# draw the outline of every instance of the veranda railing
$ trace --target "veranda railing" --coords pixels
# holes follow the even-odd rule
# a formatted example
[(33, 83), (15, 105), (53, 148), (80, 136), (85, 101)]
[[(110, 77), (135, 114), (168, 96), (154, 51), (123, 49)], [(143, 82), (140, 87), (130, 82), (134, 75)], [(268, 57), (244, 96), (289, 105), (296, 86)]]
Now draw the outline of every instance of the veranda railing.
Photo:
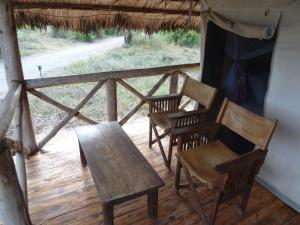
[[(176, 92), (178, 84), (178, 75), (184, 71), (191, 70), (199, 68), (199, 63), (187, 64), (153, 68), (117, 71), (68, 76), (58, 77), (54, 77), (39, 79), (29, 79), (24, 81), (24, 85), (27, 91), (33, 95), (50, 104), (68, 113), (60, 122), (38, 143), (38, 149), (40, 149), (52, 139), (57, 133), (65, 125), (75, 116), (89, 124), (95, 124), (97, 123), (79, 112), (92, 97), (101, 89), (104, 84), (106, 84), (106, 97), (107, 117), (109, 121), (116, 121), (118, 117), (117, 110), (117, 83), (121, 85), (140, 99), (140, 102), (131, 109), (119, 122), (122, 125), (126, 123), (145, 103), (145, 97), (152, 96), (166, 80), (170, 77), (170, 83), (169, 87), (170, 93)], [(40, 91), (36, 90), (38, 88), (42, 88), (65, 85), (71, 84), (86, 83), (89, 82), (97, 82), (97, 83), (80, 102), (74, 109), (62, 104), (46, 95)], [(125, 79), (155, 76), (160, 76), (163, 75), (153, 87), (148, 92), (145, 96), (129, 84)]]
[[(97, 124), (93, 120), (83, 115), (79, 112), (84, 106), (101, 88), (106, 83), (106, 102), (108, 117), (108, 121), (116, 121), (118, 117), (117, 112), (117, 83), (121, 85), (140, 99), (140, 102), (131, 109), (119, 122), (123, 126), (145, 103), (145, 98), (153, 95), (166, 80), (170, 77), (169, 92), (174, 94), (177, 90), (178, 84), (178, 76), (188, 70), (194, 70), (199, 68), (199, 63), (194, 64), (187, 64), (154, 68), (107, 72), (99, 73), (37, 79), (17, 80), (11, 80), (11, 84), (8, 92), (0, 107), (0, 184), (2, 191), (0, 192), (1, 206), (1, 210), (6, 207), (11, 208), (19, 208), (21, 205), (26, 208), (27, 202), (26, 171), (24, 155), (33, 154), (39, 150), (52, 138), (56, 135), (58, 131), (62, 128), (75, 116), (84, 121), (90, 124)], [(54, 106), (68, 113), (38, 144), (36, 149), (29, 148), (32, 146), (25, 146), (23, 131), (26, 130), (26, 136), (33, 137), (35, 142), (35, 137), (33, 129), (24, 129), (24, 113), (23, 106), (27, 110), (25, 116), (30, 114), (27, 96), (27, 92)], [(71, 108), (62, 104), (36, 89), (78, 83), (86, 83), (88, 82), (97, 82), (96, 84), (79, 103), (75, 108)], [(148, 92), (145, 96), (129, 84), (125, 79), (153, 76), (162, 76)], [(14, 129), (14, 140), (7, 138), (6, 134), (12, 122)], [(15, 169), (10, 149), (13, 149), (16, 153), (16, 171)], [(29, 219), (27, 208), (25, 211), (21, 210), (25, 215), (20, 215), (23, 221), (25, 217)], [(24, 198), (18, 198), (18, 201), (9, 201), (14, 196), (22, 196), (23, 194)], [(7, 220), (10, 220), (12, 215), (7, 214), (9, 208), (4, 212), (7, 216)], [(31, 118), (28, 119), (26, 125), (32, 128), (32, 124), (27, 125)], [(183, 107), (188, 103), (186, 102)]]

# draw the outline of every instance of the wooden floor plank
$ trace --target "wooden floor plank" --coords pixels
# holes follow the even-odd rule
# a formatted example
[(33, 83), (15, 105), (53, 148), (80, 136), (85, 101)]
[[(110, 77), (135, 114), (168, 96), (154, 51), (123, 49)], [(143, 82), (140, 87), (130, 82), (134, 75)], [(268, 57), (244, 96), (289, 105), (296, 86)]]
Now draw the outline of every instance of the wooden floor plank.
[[(34, 224), (53, 225), (71, 224), (74, 225), (85, 225), (102, 224), (102, 208), (89, 169), (81, 166), (80, 161), (77, 139), (74, 131), (70, 130), (66, 130), (61, 132), (45, 147), (46, 153), (40, 153), (27, 160), (29, 205), (30, 213)], [(195, 204), (189, 190), (182, 190), (179, 196), (175, 194), (174, 187), (174, 180), (176, 161), (175, 157), (173, 157), (171, 170), (168, 170), (165, 166), (157, 144), (154, 144), (152, 149), (148, 149), (148, 131), (149, 121), (146, 119), (130, 124), (125, 124), (124, 128), (135, 144), (165, 182), (165, 186), (160, 189), (159, 194), (159, 208), (158, 219), (149, 219), (147, 216), (147, 202), (145, 197), (141, 197), (115, 206), (115, 225), (161, 225), (165, 224), (176, 225), (191, 225), (195, 224), (199, 225), (203, 224), (195, 210)], [(232, 202), (221, 205), (219, 214), (217, 215), (216, 225), (261, 225), (265, 224), (280, 225), (300, 225), (300, 216), (260, 185), (256, 183), (252, 192), (246, 212), (244, 217), (240, 218), (235, 206)], [(198, 191), (204, 199), (210, 199), (207, 189), (200, 188)], [(163, 142), (166, 147), (168, 143), (167, 137)], [(185, 179), (183, 175), (183, 183)]]

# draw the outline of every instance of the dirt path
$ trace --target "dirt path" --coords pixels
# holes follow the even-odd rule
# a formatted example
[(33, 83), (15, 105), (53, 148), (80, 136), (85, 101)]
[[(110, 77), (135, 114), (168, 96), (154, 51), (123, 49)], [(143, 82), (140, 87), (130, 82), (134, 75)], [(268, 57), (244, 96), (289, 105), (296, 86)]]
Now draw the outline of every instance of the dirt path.
[[(22, 62), (24, 74), (25, 78), (35, 78), (40, 77), (38, 67), (36, 66), (41, 65), (42, 67), (42, 71), (45, 72), (68, 65), (77, 61), (88, 59), (90, 56), (95, 55), (103, 54), (111, 49), (116, 48), (122, 46), (124, 40), (123, 37), (112, 37), (114, 38), (109, 38), (95, 42), (96, 43), (84, 44), (80, 43), (63, 49), (57, 49), (56, 51), (40, 54), (36, 54), (29, 56), (22, 57)], [(0, 61), (0, 95), (7, 91), (3, 61)]]

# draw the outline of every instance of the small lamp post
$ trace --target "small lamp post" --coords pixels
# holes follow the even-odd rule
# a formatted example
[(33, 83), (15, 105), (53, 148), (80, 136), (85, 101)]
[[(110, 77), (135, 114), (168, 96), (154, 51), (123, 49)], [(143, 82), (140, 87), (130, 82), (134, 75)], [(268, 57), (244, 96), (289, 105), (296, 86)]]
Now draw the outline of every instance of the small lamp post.
[(37, 65), (40, 75), (41, 78), (43, 78), (42, 75), (42, 65)]
[(75, 46), (76, 40), (76, 36), (74, 35), (72, 36), (73, 42), (74, 47)]

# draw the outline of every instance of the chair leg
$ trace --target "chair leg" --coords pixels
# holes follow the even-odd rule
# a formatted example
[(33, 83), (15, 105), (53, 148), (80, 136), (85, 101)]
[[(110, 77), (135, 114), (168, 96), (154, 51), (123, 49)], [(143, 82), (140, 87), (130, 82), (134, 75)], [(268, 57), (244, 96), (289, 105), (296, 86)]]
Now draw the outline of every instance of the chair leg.
[(152, 127), (151, 118), (149, 118), (149, 148), (152, 148)]
[(212, 207), (212, 212), (210, 220), (211, 225), (214, 225), (216, 218), (216, 216), (217, 214), (220, 201), (220, 196), (221, 196), (220, 192), (216, 190), (217, 192), (217, 193), (214, 200)]
[(181, 170), (182, 166), (180, 160), (177, 158), (176, 172), (175, 177), (175, 189), (176, 193), (179, 193), (180, 185)]
[(161, 153), (165, 164), (166, 166), (166, 167), (170, 168), (168, 164), (168, 161), (163, 148), (161, 141), (161, 139), (156, 128), (155, 124), (150, 120), (152, 125), (153, 130), (157, 140), (159, 147)]
[(248, 202), (251, 190), (250, 188), (249, 190), (247, 190), (243, 193), (242, 197), (242, 201), (240, 207), (240, 214), (243, 216), (244, 213)]
[(182, 167), (185, 174), (190, 187), (193, 194), (197, 202), (199, 208), (196, 209), (199, 214), (201, 217), (205, 225), (211, 225), (208, 220), (208, 218), (205, 214), (205, 213), (202, 202), (196, 190), (195, 184), (194, 184), (191, 176), (187, 168), (181, 163)]
[(169, 146), (168, 157), (168, 166), (170, 169), (171, 165), (172, 158), (173, 144), (173, 136), (171, 133), (170, 138)]

